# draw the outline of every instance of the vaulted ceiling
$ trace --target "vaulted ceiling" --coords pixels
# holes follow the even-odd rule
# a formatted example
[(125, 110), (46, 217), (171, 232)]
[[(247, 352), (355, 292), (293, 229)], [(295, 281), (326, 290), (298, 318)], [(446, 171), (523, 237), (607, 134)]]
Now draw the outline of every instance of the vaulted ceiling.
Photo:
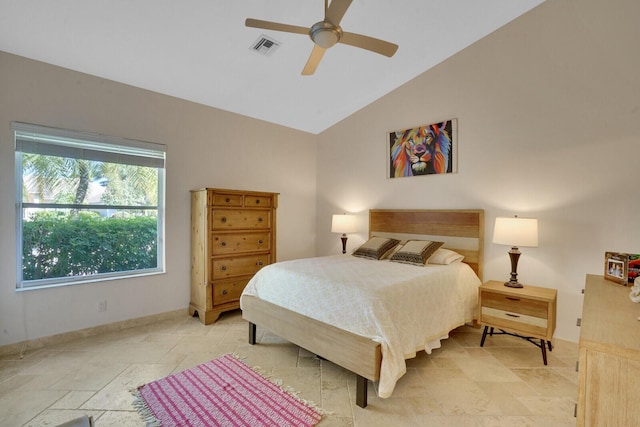
[[(245, 18), (252, 18), (309, 27), (324, 18), (324, 0), (189, 0), (0, 0), (0, 50), (142, 88), (316, 134), (324, 130), (526, 12), (545, 0), (412, 0), (396, 1), (354, 0), (340, 23), (344, 31), (363, 34), (399, 44), (398, 52), (391, 58), (343, 44), (335, 45), (327, 50), (315, 74), (303, 77), (301, 73), (314, 44), (308, 36), (245, 27)], [(279, 44), (263, 55), (251, 47), (263, 35)]]

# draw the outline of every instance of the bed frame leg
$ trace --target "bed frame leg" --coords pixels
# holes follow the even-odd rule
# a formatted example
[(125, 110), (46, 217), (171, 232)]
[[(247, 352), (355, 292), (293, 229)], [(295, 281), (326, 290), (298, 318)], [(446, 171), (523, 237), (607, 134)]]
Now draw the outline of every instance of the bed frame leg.
[(364, 409), (367, 405), (367, 393), (368, 379), (356, 374), (356, 405)]
[(249, 330), (248, 341), (250, 345), (255, 345), (256, 343), (256, 325), (253, 323), (249, 322)]

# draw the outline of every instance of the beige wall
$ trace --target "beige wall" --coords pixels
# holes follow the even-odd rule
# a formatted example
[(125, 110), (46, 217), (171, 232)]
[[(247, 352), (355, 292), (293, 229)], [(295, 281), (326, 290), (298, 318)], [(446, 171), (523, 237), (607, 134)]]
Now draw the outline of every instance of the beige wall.
[[(278, 260), (315, 255), (315, 176), (316, 136), (105, 80), (0, 52), (0, 201), (0, 290), (0, 345), (12, 343), (147, 315), (180, 309), (186, 309), (189, 301), (189, 189), (208, 186), (279, 192), (278, 224), (283, 224), (278, 235)], [(166, 227), (166, 274), (140, 278), (19, 292), (15, 292), (15, 207), (12, 121), (17, 121), (167, 144)], [(97, 313), (97, 303), (107, 299), (107, 312)]]
[[(318, 143), (318, 255), (338, 252), (340, 245), (338, 237), (328, 232), (331, 214), (346, 211), (363, 212), (361, 233), (349, 238), (350, 249), (366, 237), (366, 210), (370, 208), (483, 208), (486, 212), (485, 279), (507, 280), (510, 269), (508, 247), (491, 244), (494, 217), (515, 215), (539, 217), (540, 237), (539, 248), (523, 248), (518, 271), (522, 282), (559, 289), (557, 337), (577, 341), (579, 330), (575, 325), (582, 308), (581, 291), (586, 273), (602, 274), (604, 251), (640, 252), (640, 197), (637, 190), (640, 171), (640, 28), (636, 21), (640, 14), (640, 3), (632, 0), (549, 0), (545, 3), (321, 134)], [(386, 132), (457, 117), (459, 138), (458, 174), (386, 180)], [(415, 54), (429, 55), (428, 40), (424, 51)]]

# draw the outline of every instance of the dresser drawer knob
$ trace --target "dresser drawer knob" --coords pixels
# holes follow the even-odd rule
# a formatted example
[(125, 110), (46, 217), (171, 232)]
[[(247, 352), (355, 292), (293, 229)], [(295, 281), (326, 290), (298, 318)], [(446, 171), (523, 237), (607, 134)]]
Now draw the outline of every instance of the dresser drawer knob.
[(228, 293), (229, 292), (225, 289), (226, 290), (222, 290), (221, 294), (223, 295), (227, 295)]
[(255, 203), (258, 204), (260, 204), (261, 201), (258, 199), (256, 199)]
[(231, 199), (230, 198), (226, 198), (225, 201), (226, 203), (230, 203)]
[(222, 271), (226, 271), (227, 269), (228, 268), (224, 265), (222, 265), (221, 268)]
[(258, 220), (258, 222), (263, 222), (263, 218), (261, 217), (259, 217)]
[(221, 220), (222, 223), (226, 223), (227, 222), (227, 218), (226, 217), (222, 217)]
[(256, 264), (256, 265), (261, 266), (263, 265), (263, 261), (258, 261)]
[(221, 246), (225, 247), (227, 245), (226, 242), (227, 241), (222, 241), (221, 244)]
[(516, 318), (518, 318), (521, 316), (513, 314), (509, 313), (504, 313), (508, 316)]
[(261, 238), (258, 242), (260, 245), (263, 244), (263, 240)]

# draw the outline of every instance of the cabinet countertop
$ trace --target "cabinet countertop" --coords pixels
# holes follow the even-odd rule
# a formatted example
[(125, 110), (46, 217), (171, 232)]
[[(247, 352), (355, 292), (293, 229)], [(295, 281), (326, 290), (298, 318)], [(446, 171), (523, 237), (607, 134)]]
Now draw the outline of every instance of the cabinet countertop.
[(583, 319), (581, 324), (580, 343), (589, 342), (604, 346), (619, 347), (634, 351), (640, 351), (640, 323), (637, 319), (640, 314), (640, 304), (632, 302), (629, 297), (631, 288), (606, 280), (602, 276), (592, 275), (587, 275), (585, 295), (583, 307)]

